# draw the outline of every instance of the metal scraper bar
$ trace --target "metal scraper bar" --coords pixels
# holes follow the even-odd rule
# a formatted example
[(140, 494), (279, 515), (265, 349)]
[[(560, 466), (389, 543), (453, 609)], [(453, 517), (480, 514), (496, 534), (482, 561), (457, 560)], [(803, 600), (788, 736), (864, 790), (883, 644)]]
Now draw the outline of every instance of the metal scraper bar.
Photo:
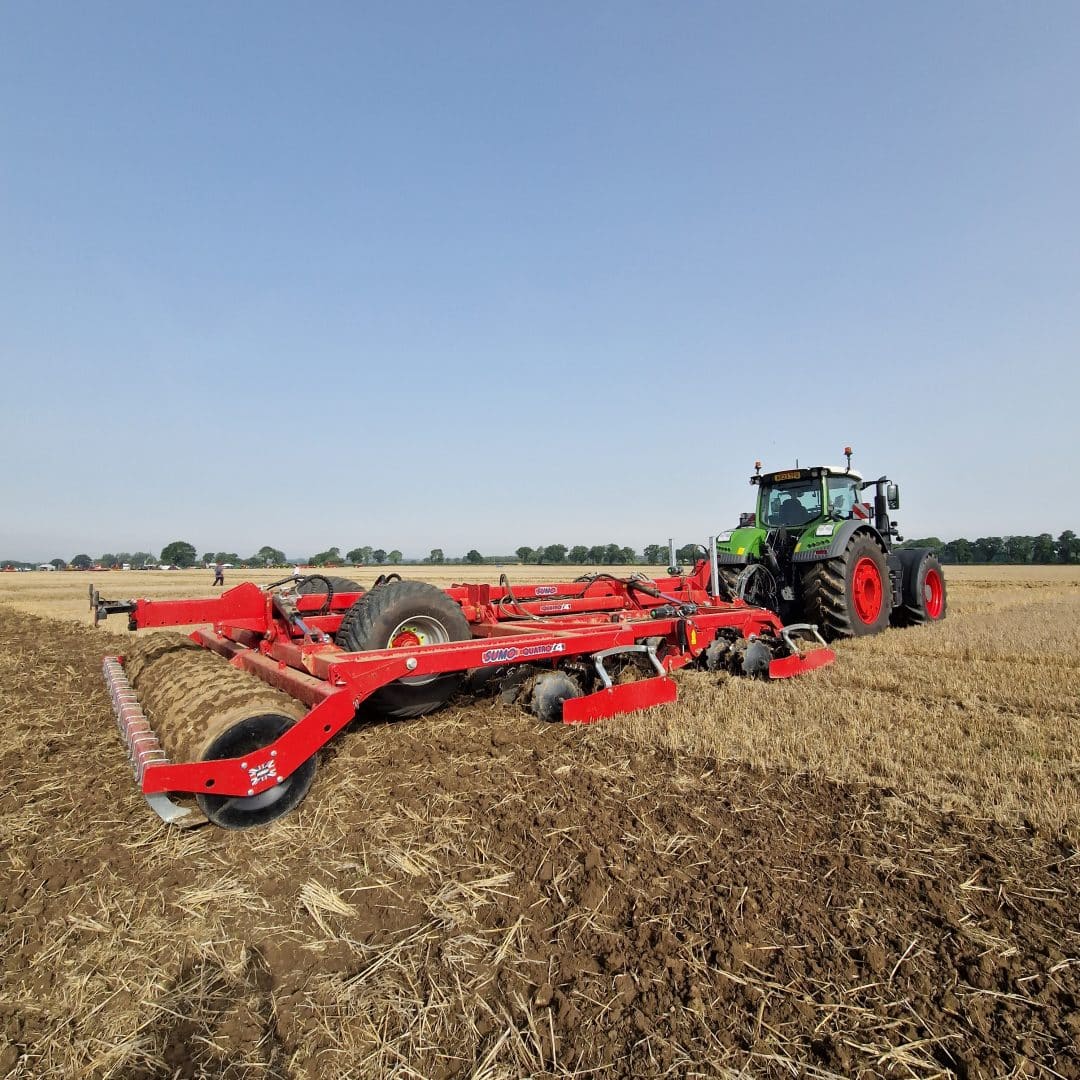
[[(140, 787), (147, 769), (171, 763), (141, 706), (118, 657), (105, 657), (103, 661), (103, 675), (112, 703), (114, 716), (127, 749), (129, 761)], [(198, 818), (190, 808), (177, 805), (163, 793), (144, 793), (150, 805), (163, 820), (170, 823), (180, 823), (182, 819)]]

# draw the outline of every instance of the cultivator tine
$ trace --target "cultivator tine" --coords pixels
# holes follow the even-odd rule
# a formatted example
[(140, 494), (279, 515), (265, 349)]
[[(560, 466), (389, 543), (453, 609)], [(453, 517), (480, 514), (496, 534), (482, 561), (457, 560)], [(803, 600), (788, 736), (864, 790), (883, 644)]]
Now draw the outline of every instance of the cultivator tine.
[[(169, 760), (141, 706), (118, 657), (105, 657), (103, 661), (103, 674), (112, 702), (115, 719), (127, 749), (129, 761), (140, 788), (147, 770), (156, 766), (170, 764)], [(190, 809), (176, 804), (163, 794), (158, 793), (145, 796), (148, 802), (164, 821), (174, 823), (195, 816)]]

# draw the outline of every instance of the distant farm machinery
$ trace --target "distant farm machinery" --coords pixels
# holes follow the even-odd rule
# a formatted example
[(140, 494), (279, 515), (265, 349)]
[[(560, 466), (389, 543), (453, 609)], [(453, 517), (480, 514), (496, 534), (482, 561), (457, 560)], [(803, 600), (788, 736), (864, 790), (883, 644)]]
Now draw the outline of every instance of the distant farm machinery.
[(787, 678), (822, 667), (835, 659), (814, 625), (786, 625), (771, 611), (722, 596), (714, 541), (710, 555), (687, 573), (653, 579), (597, 573), (572, 582), (520, 585), (461, 584), (445, 589), (391, 575), (365, 591), (351, 581), (316, 575), (262, 587), (246, 582), (209, 599), (109, 601), (90, 588), (95, 625), (109, 615), (126, 613), (131, 630), (203, 624), (189, 636), (156, 633), (134, 641), (126, 657), (105, 657), (104, 675), (139, 786), (153, 808), (166, 821), (187, 824), (206, 819), (228, 829), (267, 824), (298, 805), (312, 784), (318, 751), (367, 704), (390, 718), (409, 718), (432, 712), (462, 688), (488, 691), (525, 704), (540, 718), (580, 724), (669, 702), (677, 696), (670, 672), (690, 665), (767, 678)]

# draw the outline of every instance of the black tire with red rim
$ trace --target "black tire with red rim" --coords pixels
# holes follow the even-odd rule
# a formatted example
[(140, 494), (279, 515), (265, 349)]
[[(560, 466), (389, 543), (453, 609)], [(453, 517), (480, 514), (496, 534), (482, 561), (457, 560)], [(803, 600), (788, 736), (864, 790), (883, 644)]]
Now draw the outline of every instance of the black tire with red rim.
[(809, 622), (816, 623), (827, 640), (876, 634), (888, 626), (892, 607), (892, 591), (885, 552), (869, 532), (857, 532), (850, 539), (844, 552), (837, 558), (812, 563), (804, 572), (802, 581), (803, 617)]
[[(397, 580), (372, 588), (345, 613), (335, 638), (336, 644), (349, 652), (447, 643), (472, 638), (471, 629), (459, 605), (435, 586), (419, 581)], [(423, 715), (442, 706), (461, 685), (463, 674), (449, 674), (403, 678), (372, 694), (371, 703), (386, 716), (402, 720)]]
[(912, 549), (899, 552), (903, 572), (902, 591), (902, 604), (893, 611), (892, 621), (895, 626), (910, 626), (939, 621), (945, 617), (947, 606), (947, 594), (944, 575), (940, 562), (931, 551), (924, 549)]

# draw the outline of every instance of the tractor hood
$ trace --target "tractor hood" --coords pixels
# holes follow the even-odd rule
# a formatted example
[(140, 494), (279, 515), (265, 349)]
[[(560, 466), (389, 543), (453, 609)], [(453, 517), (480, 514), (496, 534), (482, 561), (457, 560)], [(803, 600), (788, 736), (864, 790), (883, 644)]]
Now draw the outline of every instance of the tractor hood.
[[(762, 545), (769, 531), (755, 526), (721, 532), (717, 538), (717, 551), (722, 563), (743, 564), (751, 558), (760, 557)], [(845, 525), (845, 521), (828, 518), (822, 518), (801, 529), (789, 528), (787, 533), (797, 538), (794, 553), (819, 553), (823, 555), (828, 551), (838, 531)]]

